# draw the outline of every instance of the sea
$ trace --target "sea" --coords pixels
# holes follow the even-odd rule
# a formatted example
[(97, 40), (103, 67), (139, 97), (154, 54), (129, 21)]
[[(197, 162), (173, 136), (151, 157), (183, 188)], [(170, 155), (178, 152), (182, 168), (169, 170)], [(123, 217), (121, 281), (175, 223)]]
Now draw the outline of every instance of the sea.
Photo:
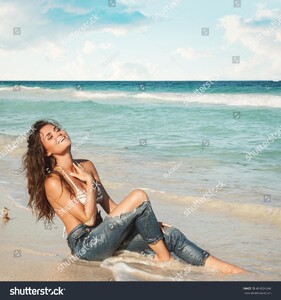
[[(0, 183), (10, 194), (10, 200), (26, 208), (27, 196), (25, 179), (20, 170), (22, 155), (26, 149), (26, 144), (20, 136), (24, 137), (34, 122), (41, 119), (56, 120), (66, 129), (72, 141), (72, 151), (75, 158), (86, 158), (92, 160), (108, 192), (115, 201), (119, 202), (134, 188), (144, 189), (149, 195), (159, 217), (179, 228), (196, 243), (202, 245), (219, 258), (235, 263), (258, 274), (258, 280), (280, 280), (281, 218), (281, 81), (1, 81), (0, 88)], [(133, 276), (130, 263), (126, 262), (122, 273), (114, 262), (109, 261), (106, 266), (114, 271), (119, 279), (149, 280), (149, 272), (144, 276), (142, 271)], [(216, 275), (197, 272), (187, 274), (185, 280), (225, 280)], [(202, 199), (201, 204), (195, 206), (195, 199)], [(171, 278), (158, 272), (160, 277)]]

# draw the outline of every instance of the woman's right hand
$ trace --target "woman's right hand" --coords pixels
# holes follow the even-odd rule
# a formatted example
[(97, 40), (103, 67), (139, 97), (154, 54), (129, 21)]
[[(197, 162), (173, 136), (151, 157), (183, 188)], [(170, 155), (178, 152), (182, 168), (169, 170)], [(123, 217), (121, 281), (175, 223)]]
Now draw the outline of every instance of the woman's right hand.
[(92, 174), (91, 174), (87, 172), (83, 168), (78, 166), (74, 163), (73, 164), (74, 168), (77, 173), (70, 173), (70, 175), (78, 179), (87, 184), (87, 186), (91, 187), (92, 183), (94, 178), (93, 178)]

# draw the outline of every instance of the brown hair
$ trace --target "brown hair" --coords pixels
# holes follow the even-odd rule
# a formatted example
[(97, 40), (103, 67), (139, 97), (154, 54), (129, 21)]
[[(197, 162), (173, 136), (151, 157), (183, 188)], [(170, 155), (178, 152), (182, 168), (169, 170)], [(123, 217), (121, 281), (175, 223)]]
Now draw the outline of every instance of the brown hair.
[(29, 196), (29, 200), (28, 205), (36, 215), (38, 221), (43, 218), (48, 222), (52, 222), (55, 215), (55, 212), (53, 208), (50, 204), (47, 198), (45, 188), (45, 180), (53, 174), (57, 174), (61, 180), (61, 184), (70, 192), (71, 196), (75, 196), (74, 190), (61, 174), (61, 173), (54, 170), (56, 163), (54, 156), (47, 156), (46, 150), (41, 142), (40, 133), (40, 129), (46, 125), (52, 125), (60, 127), (59, 123), (53, 120), (52, 121), (44, 120), (39, 120), (34, 123), (31, 128), (27, 137), (27, 151), (23, 157), (23, 168), (26, 177)]

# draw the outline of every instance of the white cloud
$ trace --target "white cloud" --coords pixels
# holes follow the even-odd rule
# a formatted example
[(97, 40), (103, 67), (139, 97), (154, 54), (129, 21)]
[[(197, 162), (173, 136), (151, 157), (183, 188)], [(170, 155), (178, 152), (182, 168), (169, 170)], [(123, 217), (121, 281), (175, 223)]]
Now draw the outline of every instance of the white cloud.
[[(281, 17), (278, 22), (275, 17), (280, 16), (280, 12), (276, 10), (271, 10), (267, 9), (260, 5), (257, 9), (256, 17), (253, 19), (244, 21), (242, 18), (234, 15), (225, 16), (219, 20), (219, 26), (223, 28), (225, 32), (224, 37), (228, 43), (229, 47), (241, 45), (251, 53), (248, 59), (241, 57), (241, 63), (229, 69), (229, 74), (235, 79), (275, 79), (280, 78), (281, 60), (280, 52), (281, 46), (280, 40), (281, 32)], [(271, 22), (268, 22), (268, 17), (271, 17)], [(266, 20), (260, 18), (266, 18), (267, 22), (261, 22)], [(244, 53), (243, 48), (240, 53)]]
[(112, 46), (112, 44), (110, 43), (102, 43), (98, 46), (100, 46), (100, 48), (105, 50), (111, 48)]
[(103, 43), (95, 44), (94, 42), (90, 41), (86, 41), (82, 50), (82, 53), (86, 55), (93, 53), (94, 51), (101, 50), (107, 50), (113, 47), (114, 46), (110, 43)]
[(57, 43), (47, 41), (35, 46), (31, 46), (31, 50), (35, 52), (36, 53), (44, 54), (47, 58), (55, 59), (65, 54), (65, 50), (63, 47), (59, 47)]
[(280, 17), (280, 13), (279, 9), (268, 9), (265, 4), (258, 4), (257, 7), (256, 18), (259, 19), (266, 19), (264, 18), (272, 19)]
[(88, 76), (87, 69), (87, 65), (85, 59), (85, 58), (82, 54), (78, 54), (76, 58), (73, 60), (66, 63), (65, 65), (58, 69), (57, 76), (58, 74), (58, 78), (69, 78), (69, 80), (74, 80), (78, 78), (81, 80), (85, 80), (90, 79), (86, 76)]
[(17, 11), (15, 5), (11, 3), (1, 3), (0, 18), (3, 19), (7, 14), (12, 15), (16, 14)]
[[(34, 26), (42, 24), (42, 22), (40, 19), (40, 15), (36, 12), (38, 12), (38, 6), (34, 5), (33, 8), (30, 3), (27, 2), (23, 5), (14, 1), (3, 3), (2, 1), (0, 4), (0, 20), (1, 18), (0, 34), (1, 38), (8, 39), (13, 39), (13, 27), (22, 27), (22, 36), (27, 35), (27, 32), (33, 32)], [(32, 20), (32, 26), (30, 20)]]
[(184, 59), (191, 60), (199, 58), (206, 57), (210, 56), (208, 52), (206, 51), (200, 51), (190, 47), (188, 48), (180, 48), (176, 49), (176, 54), (177, 54), (184, 58)]
[(152, 80), (157, 78), (157, 74), (159, 78), (160, 73), (158, 70), (157, 66), (147, 63), (142, 63), (138, 61), (129, 61), (125, 62), (117, 61), (112, 63), (112, 71), (110, 77), (111, 80)]
[(95, 51), (97, 47), (96, 44), (90, 41), (86, 41), (84, 44), (84, 46), (82, 50), (82, 54), (83, 53), (87, 55)]
[(123, 36), (127, 35), (128, 31), (127, 29), (118, 27), (108, 27), (106, 28), (105, 28), (101, 31), (103, 32), (110, 33), (116, 36)]

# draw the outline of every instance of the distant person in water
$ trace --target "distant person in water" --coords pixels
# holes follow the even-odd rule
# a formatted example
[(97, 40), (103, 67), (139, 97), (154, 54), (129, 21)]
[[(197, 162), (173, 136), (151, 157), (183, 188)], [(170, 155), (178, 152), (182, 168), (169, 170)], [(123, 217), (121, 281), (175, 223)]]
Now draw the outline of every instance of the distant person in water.
[[(146, 193), (140, 189), (134, 189), (118, 204), (112, 200), (102, 184), (94, 164), (90, 160), (73, 159), (71, 152), (71, 141), (69, 135), (54, 121), (40, 120), (32, 125), (32, 129), (27, 141), (27, 151), (23, 158), (23, 163), (28, 183), (28, 190), (30, 197), (28, 205), (36, 214), (38, 220), (43, 219), (51, 223), (56, 213), (65, 225), (67, 233), (67, 242), (72, 254), (83, 260), (96, 261), (101, 261), (113, 255), (120, 250), (126, 250), (140, 252), (150, 249), (154, 255), (153, 260), (163, 262), (173, 260), (171, 253), (187, 263), (196, 266), (203, 266), (214, 269), (223, 273), (233, 274), (245, 272), (243, 269), (219, 260), (187, 239), (181, 231), (170, 225), (158, 222), (152, 208), (151, 202)], [(107, 215), (102, 219), (98, 206), (102, 207)]]

